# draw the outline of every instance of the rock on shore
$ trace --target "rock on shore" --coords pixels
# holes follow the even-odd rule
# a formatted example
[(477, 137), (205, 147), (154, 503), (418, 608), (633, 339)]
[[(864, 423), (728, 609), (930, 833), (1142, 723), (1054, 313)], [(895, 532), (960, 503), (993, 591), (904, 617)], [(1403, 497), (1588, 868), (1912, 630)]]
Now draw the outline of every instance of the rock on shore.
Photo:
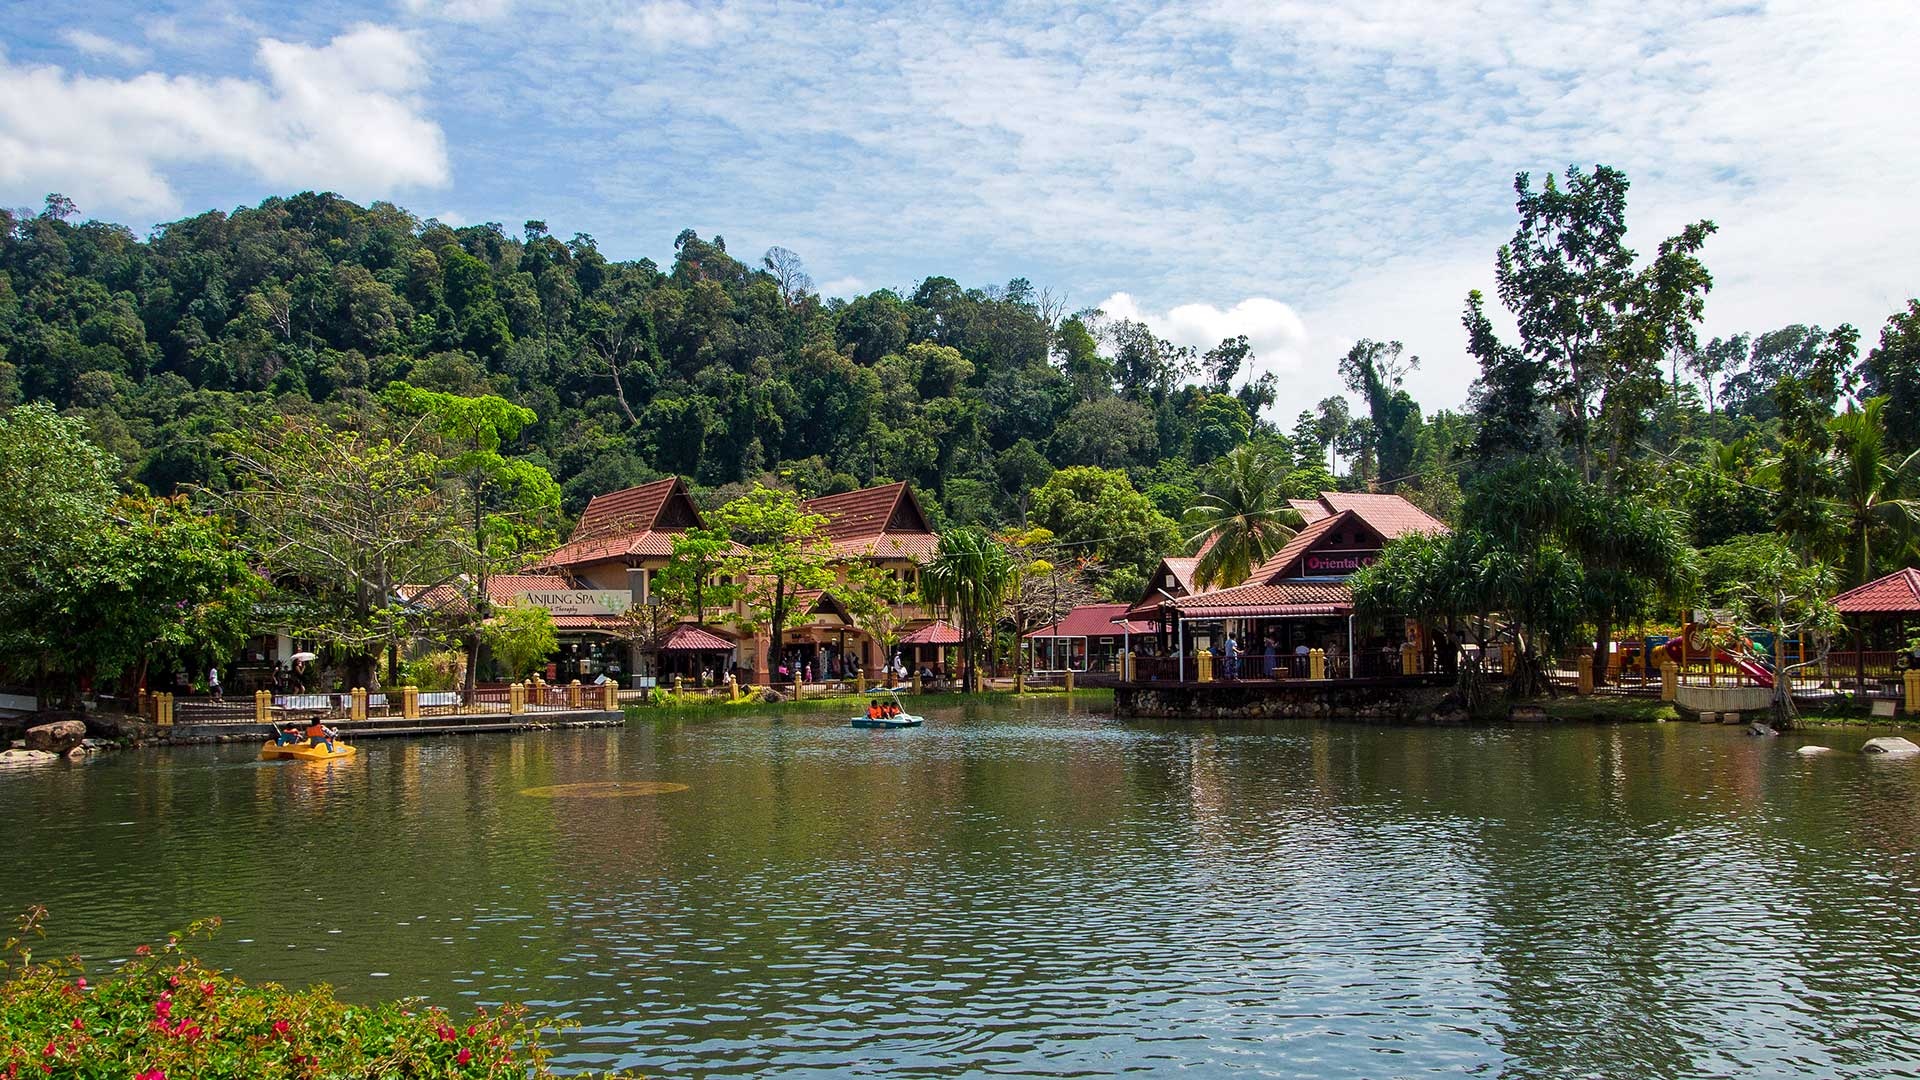
[(30, 728), (25, 733), (26, 749), (62, 755), (80, 745), (88, 734), (86, 725), (78, 720), (60, 720)]
[(9, 749), (0, 752), (0, 768), (49, 764), (60, 760), (60, 755), (45, 751), (29, 749)]
[(1867, 754), (1885, 754), (1902, 756), (1920, 754), (1920, 746), (1908, 739), (1897, 736), (1884, 736), (1868, 739), (1860, 751)]

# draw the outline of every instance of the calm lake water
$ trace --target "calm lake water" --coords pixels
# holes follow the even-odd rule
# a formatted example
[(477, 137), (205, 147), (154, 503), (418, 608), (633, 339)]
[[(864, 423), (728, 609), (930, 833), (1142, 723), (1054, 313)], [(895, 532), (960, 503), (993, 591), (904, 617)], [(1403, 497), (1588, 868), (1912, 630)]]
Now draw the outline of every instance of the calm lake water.
[[(368, 742), (348, 765), (258, 764), (244, 746), (128, 752), (85, 766), (0, 775), (0, 910), (50, 905), (54, 948), (105, 961), (204, 914), (227, 919), (204, 956), (250, 978), (333, 982), (349, 997), (420, 995), (455, 1008), (513, 998), (577, 1023), (565, 1063), (677, 1076), (1088, 1076), (1127, 1072), (1371, 1078), (1447, 1074), (1511, 1077), (1920, 1076), (1920, 763), (1792, 754), (1794, 742), (1687, 724), (1435, 731), (1299, 724), (1144, 725), (1054, 702), (939, 709), (922, 731), (864, 733), (820, 712), (519, 736)], [(685, 785), (685, 790), (618, 798), (539, 797), (524, 790), (617, 780)], [(1860, 734), (1824, 737), (1851, 750)]]

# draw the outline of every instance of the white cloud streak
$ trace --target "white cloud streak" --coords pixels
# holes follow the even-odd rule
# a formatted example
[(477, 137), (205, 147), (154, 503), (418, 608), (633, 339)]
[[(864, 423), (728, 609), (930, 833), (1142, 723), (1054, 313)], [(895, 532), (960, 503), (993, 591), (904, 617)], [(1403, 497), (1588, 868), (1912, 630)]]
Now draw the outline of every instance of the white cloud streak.
[(145, 48), (116, 40), (91, 30), (75, 28), (64, 31), (61, 35), (62, 40), (89, 57), (111, 60), (124, 64), (138, 64), (149, 58), (150, 54)]
[(62, 191), (89, 209), (120, 207), (162, 212), (179, 208), (169, 174), (179, 168), (221, 164), (280, 187), (330, 187), (363, 197), (390, 197), (398, 189), (444, 186), (451, 176), (440, 126), (425, 116), (418, 92), (426, 85), (427, 64), (414, 38), (403, 31), (361, 25), (318, 47), (263, 37), (255, 55), (264, 79), (206, 78), (151, 72), (124, 79), (75, 74), (59, 67), (17, 65), (0, 55), (0, 186), (12, 192)]

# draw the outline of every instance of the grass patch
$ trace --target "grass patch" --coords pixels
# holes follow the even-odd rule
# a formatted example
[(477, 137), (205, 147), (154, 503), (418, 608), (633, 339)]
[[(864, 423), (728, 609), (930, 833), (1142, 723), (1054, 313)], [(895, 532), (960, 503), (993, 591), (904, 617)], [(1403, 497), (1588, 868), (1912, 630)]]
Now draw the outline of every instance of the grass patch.
[[(839, 712), (847, 717), (864, 710), (865, 702), (874, 695), (834, 694), (773, 703), (751, 702), (732, 703), (724, 699), (689, 693), (676, 695), (669, 691), (655, 694), (651, 703), (627, 703), (623, 709), (628, 720), (682, 719), (718, 716), (783, 714), (789, 712)], [(973, 694), (945, 692), (916, 695), (902, 694), (900, 700), (909, 710), (995, 701), (1037, 700), (1051, 698), (1066, 699), (1065, 691), (1055, 688), (1031, 689), (1023, 696), (1007, 691), (994, 690)], [(1099, 704), (1112, 702), (1113, 690), (1106, 688), (1077, 688), (1072, 696), (1076, 703)]]
[(1650, 698), (1599, 696), (1584, 697), (1568, 695), (1525, 703), (1540, 707), (1551, 720), (1572, 722), (1650, 722), (1680, 719), (1672, 703)]

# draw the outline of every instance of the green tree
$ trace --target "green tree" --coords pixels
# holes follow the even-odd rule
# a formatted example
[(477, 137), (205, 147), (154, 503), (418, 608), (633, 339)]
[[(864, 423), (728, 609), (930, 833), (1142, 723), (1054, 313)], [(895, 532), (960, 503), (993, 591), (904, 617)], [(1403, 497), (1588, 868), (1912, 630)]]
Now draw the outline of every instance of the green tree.
[(1005, 547), (982, 529), (960, 528), (942, 533), (935, 554), (922, 573), (923, 591), (927, 600), (944, 608), (960, 622), (966, 666), (965, 687), (969, 692), (980, 689), (980, 668), (984, 645), (992, 631), (1015, 574), (1014, 562)]
[(479, 631), (493, 657), (507, 674), (509, 681), (517, 681), (526, 677), (543, 660), (554, 653), (557, 647), (557, 639), (552, 618), (546, 609), (529, 604), (510, 603), (499, 606)]
[(1873, 397), (1830, 420), (1833, 437), (1833, 486), (1838, 522), (1847, 539), (1848, 578), (1851, 584), (1862, 584), (1875, 576), (1875, 539), (1892, 542), (1898, 555), (1904, 558), (1920, 531), (1920, 449), (1898, 458), (1889, 447), (1888, 397)]
[[(1842, 625), (1830, 599), (1835, 589), (1836, 574), (1827, 563), (1802, 557), (1775, 535), (1740, 536), (1702, 553), (1702, 592), (1712, 605), (1729, 609), (1743, 632), (1728, 644), (1730, 650), (1772, 669), (1782, 657), (1781, 652), (1756, 644), (1755, 633), (1762, 630), (1775, 642), (1798, 640), (1828, 642)], [(1771, 710), (1774, 727), (1791, 728), (1797, 716), (1792, 697), (1792, 672), (1821, 663), (1827, 653), (1824, 645), (1815, 656), (1804, 654), (1775, 673)]]
[(56, 665), (56, 656), (69, 628), (59, 606), (69, 587), (70, 568), (85, 563), (94, 549), (115, 498), (112, 459), (85, 437), (84, 425), (43, 404), (29, 404), (0, 412), (0, 667), (12, 676), (40, 682)]
[(1294, 534), (1301, 517), (1286, 501), (1284, 485), (1289, 468), (1266, 446), (1252, 444), (1236, 449), (1209, 468), (1203, 492), (1183, 516), (1189, 549), (1202, 553), (1194, 573), (1196, 587), (1203, 589), (1244, 582), (1255, 568), (1277, 553)]
[(421, 418), (445, 443), (437, 449), (443, 475), (457, 490), (470, 531), (463, 551), (468, 569), (456, 580), (467, 592), (465, 608), (473, 618), (463, 634), (468, 644), (468, 691), (485, 659), (488, 635), (479, 632), (493, 614), (488, 581), (496, 574), (520, 568), (531, 554), (551, 547), (560, 510), (560, 490), (548, 469), (537, 463), (504, 455), (501, 449), (538, 418), (532, 411), (492, 395), (468, 397), (421, 389), (399, 381), (384, 389), (382, 399), (401, 415)]
[[(1136, 491), (1123, 471), (1076, 466), (1058, 470), (1034, 494), (1031, 522), (1052, 532), (1062, 549), (1095, 557), (1114, 575), (1131, 575), (1118, 580), (1143, 580), (1164, 553), (1173, 550), (1178, 541), (1178, 527), (1173, 520), (1153, 507), (1150, 501)], [(1109, 589), (1118, 589), (1113, 576), (1109, 577)]]
[(735, 584), (768, 648), (770, 666), (778, 663), (783, 633), (806, 615), (797, 603), (802, 593), (829, 591), (835, 586), (835, 553), (826, 535), (827, 518), (806, 510), (793, 493), (756, 483), (749, 492), (722, 505), (709, 516), (712, 526), (724, 532), (735, 547), (718, 565)]
[(1920, 299), (1910, 299), (1905, 310), (1891, 315), (1882, 330), (1879, 343), (1861, 364), (1863, 390), (1868, 396), (1886, 396), (1885, 418), (1890, 448), (1896, 454), (1920, 449)]

